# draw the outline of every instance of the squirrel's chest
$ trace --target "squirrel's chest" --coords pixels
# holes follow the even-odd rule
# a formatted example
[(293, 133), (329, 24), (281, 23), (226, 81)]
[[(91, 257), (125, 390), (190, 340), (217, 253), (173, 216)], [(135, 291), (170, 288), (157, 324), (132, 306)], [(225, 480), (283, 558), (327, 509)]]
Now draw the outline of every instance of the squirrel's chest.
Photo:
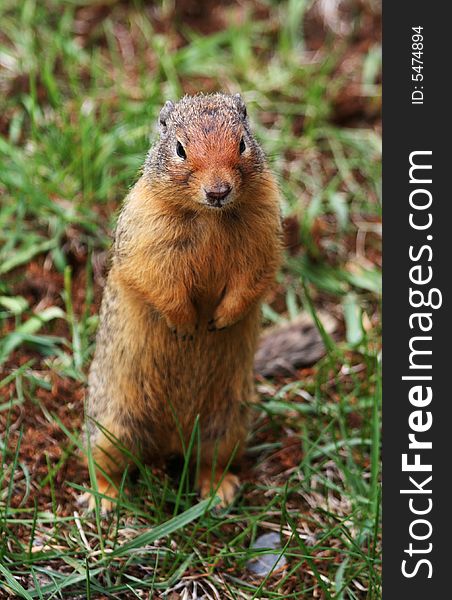
[(189, 287), (191, 294), (198, 302), (204, 301), (210, 304), (216, 304), (221, 298), (226, 287), (234, 276), (233, 263), (231, 254), (226, 247), (211, 253), (204, 252), (193, 257), (191, 271), (192, 275)]
[(216, 235), (203, 240), (192, 248), (187, 266), (189, 267), (188, 287), (194, 299), (214, 305), (220, 301), (226, 287), (230, 285), (241, 265), (246, 264), (248, 251), (245, 243), (240, 246), (235, 239), (232, 239), (226, 235)]

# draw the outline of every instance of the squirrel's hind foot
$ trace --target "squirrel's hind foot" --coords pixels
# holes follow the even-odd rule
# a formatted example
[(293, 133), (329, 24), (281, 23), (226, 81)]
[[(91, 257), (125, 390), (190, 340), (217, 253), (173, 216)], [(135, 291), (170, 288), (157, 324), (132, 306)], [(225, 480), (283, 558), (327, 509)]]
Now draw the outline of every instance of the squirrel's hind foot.
[[(116, 505), (115, 499), (118, 497), (118, 490), (113, 486), (103, 477), (98, 474), (97, 477), (97, 489), (98, 493), (109, 497), (99, 497), (99, 505), (101, 516), (108, 516), (114, 509)], [(76, 503), (86, 508), (88, 512), (94, 512), (96, 508), (96, 496), (91, 491), (87, 491), (79, 496)]]
[(240, 481), (238, 477), (232, 473), (228, 473), (224, 475), (216, 476), (212, 482), (212, 475), (211, 468), (201, 470), (200, 479), (200, 494), (203, 499), (215, 494), (220, 498), (220, 502), (216, 508), (224, 508), (232, 503), (240, 486)]

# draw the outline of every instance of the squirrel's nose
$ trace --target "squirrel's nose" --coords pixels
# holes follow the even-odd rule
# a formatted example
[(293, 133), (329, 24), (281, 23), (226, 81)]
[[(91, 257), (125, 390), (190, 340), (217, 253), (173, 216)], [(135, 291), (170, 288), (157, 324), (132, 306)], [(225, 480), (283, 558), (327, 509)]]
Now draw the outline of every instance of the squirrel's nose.
[(221, 205), (222, 201), (228, 196), (231, 191), (231, 185), (223, 181), (222, 183), (214, 185), (208, 188), (204, 188), (206, 198), (208, 203), (212, 205)]

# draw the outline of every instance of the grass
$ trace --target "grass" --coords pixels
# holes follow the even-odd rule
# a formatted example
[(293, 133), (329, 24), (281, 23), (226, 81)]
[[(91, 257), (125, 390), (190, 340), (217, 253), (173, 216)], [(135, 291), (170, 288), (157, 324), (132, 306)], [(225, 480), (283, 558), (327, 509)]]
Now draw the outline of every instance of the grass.
[[(362, 3), (343, 17), (344, 34), (335, 34), (324, 24), (317, 3), (261, 0), (222, 6), (198, 16), (189, 3), (172, 14), (170, 3), (55, 1), (3, 1), (0, 8), (0, 103), (0, 434), (0, 597), (47, 598), (312, 598), (347, 600), (380, 598), (380, 323), (380, 178), (378, 5)], [(311, 313), (323, 339), (327, 354), (311, 368), (298, 369), (293, 376), (257, 381), (260, 394), (242, 475), (243, 493), (229, 510), (216, 513), (213, 501), (198, 501), (187, 468), (176, 479), (137, 461), (138, 476), (130, 494), (124, 489), (111, 520), (81, 513), (74, 501), (90, 478), (78, 461), (82, 420), (83, 390), (92, 353), (107, 252), (119, 204), (136, 177), (152, 137), (158, 112), (165, 100), (188, 92), (217, 90), (242, 91), (258, 136), (279, 179), (282, 192), (288, 250), (276, 292), (263, 309), (266, 325), (294, 320), (302, 310)], [(245, 564), (261, 551), (251, 549), (254, 539), (270, 531), (279, 532), (287, 566), (263, 578), (252, 577)], [(321, 311), (334, 315), (338, 326), (333, 336), (322, 326)]]

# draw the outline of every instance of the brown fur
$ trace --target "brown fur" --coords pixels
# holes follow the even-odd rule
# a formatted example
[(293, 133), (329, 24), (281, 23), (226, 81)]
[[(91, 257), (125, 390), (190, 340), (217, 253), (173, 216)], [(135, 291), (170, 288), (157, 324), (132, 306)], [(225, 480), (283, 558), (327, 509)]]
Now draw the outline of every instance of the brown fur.
[[(198, 414), (201, 434), (201, 474), (199, 484), (203, 495), (209, 494), (214, 456), (217, 463), (212, 485), (218, 483), (232, 454), (240, 455), (247, 432), (247, 404), (253, 400), (254, 391), (252, 371), (260, 320), (260, 303), (273, 281), (280, 262), (280, 226), (278, 190), (260, 149), (249, 130), (243, 103), (240, 98), (217, 94), (187, 98), (161, 112), (161, 140), (148, 156), (143, 174), (127, 198), (118, 222), (112, 264), (103, 298), (96, 353), (90, 370), (87, 412), (89, 417), (110, 432), (126, 446), (151, 461), (181, 452), (188, 442)], [(91, 422), (88, 431), (95, 458), (100, 468), (99, 490), (114, 496), (114, 490), (102, 475), (104, 469), (116, 485), (119, 481), (126, 463), (112, 442)], [(205, 205), (204, 190), (226, 181), (232, 187), (231, 201), (220, 209)], [(217, 492), (225, 504), (231, 500), (238, 481), (234, 475), (227, 475)], [(178, 158), (174, 149), (178, 139), (186, 151), (186, 159)], [(240, 154), (239, 146), (242, 135), (247, 149)]]

